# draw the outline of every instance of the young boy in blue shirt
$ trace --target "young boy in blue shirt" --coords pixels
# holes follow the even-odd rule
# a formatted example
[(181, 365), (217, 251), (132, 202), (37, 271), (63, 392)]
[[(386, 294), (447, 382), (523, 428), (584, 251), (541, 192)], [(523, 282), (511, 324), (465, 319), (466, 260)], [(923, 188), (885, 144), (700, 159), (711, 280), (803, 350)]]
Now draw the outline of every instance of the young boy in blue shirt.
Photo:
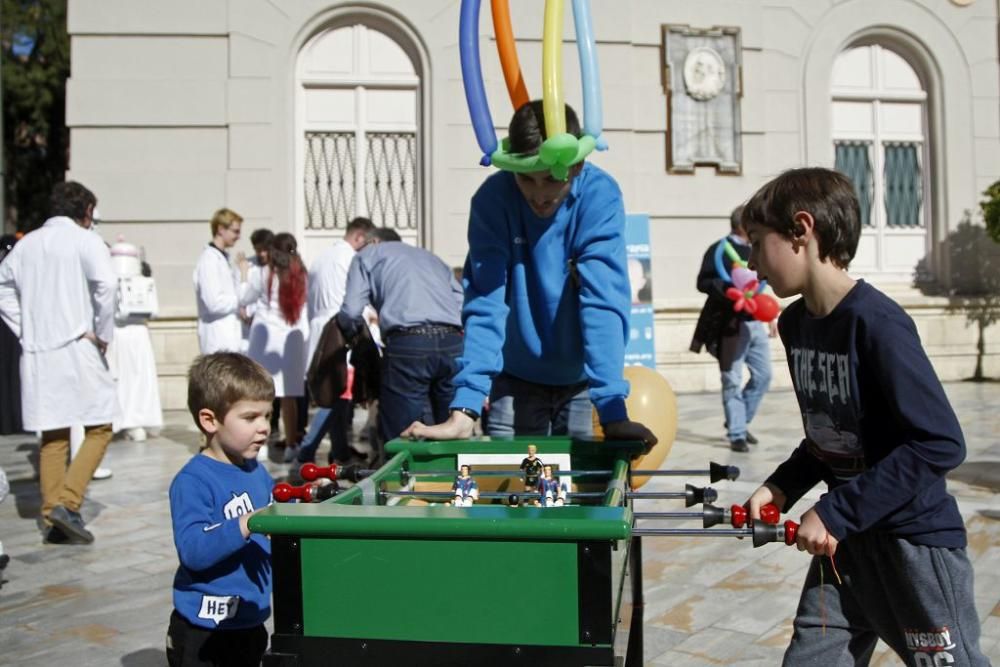
[(966, 554), (966, 532), (955, 500), (946, 490), (945, 474), (964, 461), (965, 447), (962, 430), (920, 342), (912, 320), (899, 305), (867, 283), (845, 273), (860, 238), (859, 206), (851, 181), (836, 171), (811, 168), (787, 171), (761, 188), (744, 207), (743, 221), (751, 242), (750, 264), (780, 297), (803, 296), (782, 312), (779, 327), (804, 425), (805, 439), (748, 500), (747, 507), (756, 520), (763, 504), (774, 503), (785, 512), (819, 481), (826, 481), (829, 491), (802, 516), (796, 546), (814, 555), (803, 589), (784, 665), (866, 665), (880, 637), (909, 665), (989, 665), (979, 648), (979, 623), (973, 603), (973, 571)]
[(188, 372), (188, 406), (196, 424), (207, 439), (203, 447), (176, 475), (169, 490), (174, 539), (180, 562), (174, 581), (174, 605), (167, 636), (167, 656), (170, 667), (200, 665), (258, 665), (267, 646), (267, 634), (263, 623), (269, 617), (272, 582), (269, 541), (265, 536), (248, 532), (248, 517), (271, 502), (272, 477), (256, 459), (261, 448), (267, 443), (274, 390), (271, 375), (247, 356), (225, 352), (199, 356)]

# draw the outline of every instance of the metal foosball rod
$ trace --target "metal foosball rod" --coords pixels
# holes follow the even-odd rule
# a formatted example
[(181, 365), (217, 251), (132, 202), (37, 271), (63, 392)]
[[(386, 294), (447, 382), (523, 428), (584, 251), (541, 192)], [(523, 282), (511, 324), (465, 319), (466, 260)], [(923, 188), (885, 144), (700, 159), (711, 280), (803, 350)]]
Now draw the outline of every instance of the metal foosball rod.
[(752, 537), (752, 543), (755, 548), (769, 543), (780, 542), (790, 546), (795, 543), (799, 525), (791, 520), (778, 525), (759, 522), (753, 523), (752, 527), (723, 529), (713, 528), (672, 529), (650, 528), (633, 528), (631, 535), (639, 537), (683, 536), (712, 537)]
[[(686, 477), (703, 476), (709, 476), (711, 484), (723, 480), (735, 481), (739, 476), (741, 471), (738, 467), (710, 462), (708, 469), (672, 470), (631, 470), (632, 477), (665, 477), (682, 476)], [(492, 469), (476, 468), (472, 477), (525, 477), (521, 471), (508, 469)], [(559, 476), (572, 477), (609, 477), (613, 475), (613, 470), (558, 470)], [(450, 470), (427, 470), (425, 471), (403, 471), (403, 476), (416, 478), (423, 477), (438, 477), (454, 475), (456, 471)], [(358, 476), (365, 477), (375, 473), (373, 469), (363, 469), (358, 471)]]
[[(716, 500), (717, 492), (710, 487), (695, 487), (688, 484), (683, 492), (627, 492), (626, 496), (631, 499), (684, 499), (687, 507)], [(449, 491), (382, 491), (382, 496), (391, 497), (452, 498), (457, 494)], [(567, 492), (567, 498), (603, 498), (607, 492)], [(493, 492), (485, 491), (479, 493), (479, 497), (485, 499), (492, 499), (509, 498), (511, 492)], [(542, 494), (531, 492), (523, 492), (519, 494), (525, 498), (533, 498)]]
[[(707, 528), (724, 523), (728, 523), (734, 528), (743, 528), (750, 524), (745, 507), (735, 504), (728, 508), (719, 507), (706, 504), (701, 512), (634, 512), (633, 517), (638, 520), (663, 519), (702, 519), (703, 527)], [(777, 524), (780, 519), (780, 512), (777, 506), (773, 504), (767, 504), (761, 508), (760, 514), (762, 522), (770, 524)]]

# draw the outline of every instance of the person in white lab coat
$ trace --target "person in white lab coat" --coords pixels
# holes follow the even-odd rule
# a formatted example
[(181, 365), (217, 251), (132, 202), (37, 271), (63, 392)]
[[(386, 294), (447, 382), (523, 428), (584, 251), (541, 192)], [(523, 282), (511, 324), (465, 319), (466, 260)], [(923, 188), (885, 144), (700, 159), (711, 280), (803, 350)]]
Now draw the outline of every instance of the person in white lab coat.
[[(344, 237), (323, 250), (310, 266), (308, 279), (309, 337), (309, 348), (307, 359), (311, 361), (326, 323), (339, 311), (345, 294), (348, 270), (357, 251), (364, 246), (368, 232), (374, 229), (373, 223), (367, 218), (357, 217), (348, 224)], [(318, 408), (298, 451), (293, 448), (286, 449), (286, 462), (294, 455), (299, 463), (315, 462), (315, 454), (324, 436), (330, 432), (331, 442), (330, 462), (346, 462), (351, 454), (348, 435), (352, 424), (352, 401), (338, 402), (335, 408)]]
[(198, 335), (201, 354), (208, 354), (221, 351), (245, 352), (239, 315), (239, 277), (232, 265), (227, 251), (239, 240), (243, 218), (229, 208), (222, 208), (215, 213), (211, 221), (212, 239), (200, 256), (193, 275), (198, 311)]
[[(25, 430), (42, 432), (39, 461), (44, 537), (49, 542), (91, 543), (94, 538), (79, 514), (88, 482), (101, 462), (112, 434), (111, 424), (118, 412), (115, 384), (104, 355), (113, 334), (117, 280), (106, 244), (91, 230), (97, 197), (78, 182), (57, 183), (50, 198), (50, 217), (41, 228), (25, 236), (0, 265), (0, 315), (21, 341), (22, 410)], [(81, 450), (68, 466), (69, 427), (75, 424), (85, 424), (86, 434)]]
[(307, 297), (307, 273), (297, 253), (297, 243), (294, 236), (288, 233), (278, 233), (274, 238), (269, 250), (269, 261), (267, 266), (251, 275), (249, 263), (245, 258), (239, 263), (243, 281), (240, 289), (242, 305), (254, 304), (254, 316), (249, 338), (248, 356), (258, 362), (273, 376), (275, 396), (281, 398), (281, 413), (284, 430), (284, 448), (296, 447), (301, 438), (298, 425), (297, 398), (304, 396), (308, 331), (308, 319), (305, 305)]

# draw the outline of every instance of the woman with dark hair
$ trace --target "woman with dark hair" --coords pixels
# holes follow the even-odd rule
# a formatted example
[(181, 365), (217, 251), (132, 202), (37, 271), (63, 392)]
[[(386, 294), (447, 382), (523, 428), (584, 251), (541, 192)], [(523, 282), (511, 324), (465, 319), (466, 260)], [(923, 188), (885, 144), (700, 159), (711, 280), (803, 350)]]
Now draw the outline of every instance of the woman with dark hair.
[(269, 246), (268, 261), (261, 271), (249, 272), (249, 262), (243, 260), (240, 264), (242, 280), (240, 305), (254, 304), (254, 314), (249, 337), (248, 355), (271, 373), (275, 386), (275, 396), (280, 398), (286, 461), (294, 457), (301, 434), (299, 430), (297, 398), (303, 396), (307, 354), (308, 320), (305, 306), (307, 291), (307, 272), (297, 252), (297, 243), (294, 236), (288, 233), (277, 233)]
[[(21, 395), (19, 365), (21, 350), (19, 339), (1, 319), (0, 322), (0, 435), (19, 433), (23, 431), (21, 416)], [(4, 235), (0, 240), (0, 263), (12, 248), (18, 239), (13, 235)]]

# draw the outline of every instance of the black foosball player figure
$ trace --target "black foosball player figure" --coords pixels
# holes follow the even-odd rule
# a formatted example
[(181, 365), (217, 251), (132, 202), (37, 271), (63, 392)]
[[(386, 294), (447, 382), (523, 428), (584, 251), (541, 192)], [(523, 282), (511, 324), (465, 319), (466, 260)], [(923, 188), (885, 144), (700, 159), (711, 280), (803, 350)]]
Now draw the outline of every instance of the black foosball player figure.
[(539, 479), (542, 472), (543, 462), (536, 456), (537, 448), (533, 443), (527, 446), (528, 452), (528, 456), (521, 461), (520, 469), (524, 476), (524, 491), (530, 493), (537, 492)]
[(460, 468), (460, 474), (456, 477), (453, 485), (454, 501), (454, 506), (472, 506), (479, 496), (479, 492), (477, 483), (471, 476), (471, 469), (469, 465), (463, 464)]
[(540, 495), (540, 504), (545, 507), (560, 507), (564, 505), (566, 495), (566, 491), (562, 486), (558, 477), (553, 477), (552, 465), (543, 465), (543, 474), (539, 482), (538, 491)]

